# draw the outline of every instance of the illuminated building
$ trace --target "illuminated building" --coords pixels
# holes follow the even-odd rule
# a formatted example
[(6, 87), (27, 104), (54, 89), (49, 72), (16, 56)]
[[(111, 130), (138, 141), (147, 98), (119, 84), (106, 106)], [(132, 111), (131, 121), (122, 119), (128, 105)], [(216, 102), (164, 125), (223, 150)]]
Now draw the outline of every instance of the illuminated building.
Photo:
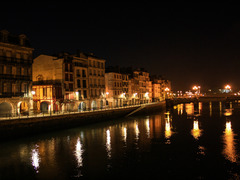
[[(166, 99), (164, 98), (171, 98), (172, 96), (171, 86), (171, 82), (168, 80), (161, 78), (163, 77), (157, 76), (151, 76), (151, 79), (153, 83), (153, 99), (156, 101), (161, 101)], [(158, 84), (160, 85), (157, 85)]]
[[(139, 69), (135, 70), (132, 68), (130, 68), (108, 67), (106, 71), (107, 71), (106, 76), (106, 92), (110, 92), (108, 98), (114, 98), (115, 100), (119, 99), (118, 106), (120, 101), (120, 107), (123, 103), (123, 105), (128, 105), (152, 102), (152, 82), (151, 82), (149, 77), (149, 73), (147, 72), (143, 69)], [(117, 77), (121, 77), (121, 79), (119, 78), (115, 78)]]
[(30, 45), (27, 36), (23, 34), (16, 36), (11, 34), (6, 30), (1, 30), (0, 33), (0, 94), (0, 116), (6, 114), (15, 116), (21, 113), (28, 114), (32, 106), (31, 98), (32, 78), (32, 55), (33, 49)]
[[(97, 58), (97, 57), (80, 52), (75, 55), (71, 55), (67, 53), (61, 53), (56, 56), (41, 55), (34, 59), (33, 68), (33, 77), (34, 89), (39, 89), (39, 93), (40, 92), (44, 93), (44, 89), (47, 86), (52, 88), (51, 91), (46, 90), (45, 96), (35, 93), (34, 98), (35, 106), (38, 110), (42, 111), (48, 107), (49, 111), (59, 111), (57, 110), (66, 111), (83, 111), (87, 109), (92, 109), (103, 108), (105, 103), (103, 98), (103, 94), (105, 94), (105, 76), (104, 78), (105, 70), (105, 60)], [(41, 103), (45, 103), (44, 107), (42, 107)]]
[(105, 78), (106, 92), (108, 92), (108, 95), (107, 99), (109, 104), (109, 107), (114, 107), (123, 106), (123, 99), (127, 97), (124, 96), (127, 94), (123, 94), (123, 85), (122, 74), (113, 72), (110, 72), (105, 74)]

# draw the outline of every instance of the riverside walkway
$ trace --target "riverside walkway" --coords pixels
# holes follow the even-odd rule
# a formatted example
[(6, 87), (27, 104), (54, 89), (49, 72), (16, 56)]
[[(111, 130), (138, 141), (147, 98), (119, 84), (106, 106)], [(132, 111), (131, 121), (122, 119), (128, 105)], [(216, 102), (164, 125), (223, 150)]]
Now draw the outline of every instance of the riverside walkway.
[(25, 119), (32, 118), (38, 118), (56, 116), (65, 116), (69, 114), (69, 115), (76, 114), (88, 114), (92, 112), (92, 113), (99, 112), (107, 111), (112, 110), (118, 110), (123, 109), (136, 108), (141, 107), (142, 109), (147, 106), (157, 104), (161, 102), (151, 102), (153, 103), (148, 103), (133, 105), (118, 107), (109, 107), (100, 109), (96, 109), (81, 111), (58, 111), (54, 113), (53, 112), (47, 113), (41, 113), (29, 115), (17, 115), (19, 116), (6, 115), (6, 117), (0, 117), (0, 121), (7, 120)]

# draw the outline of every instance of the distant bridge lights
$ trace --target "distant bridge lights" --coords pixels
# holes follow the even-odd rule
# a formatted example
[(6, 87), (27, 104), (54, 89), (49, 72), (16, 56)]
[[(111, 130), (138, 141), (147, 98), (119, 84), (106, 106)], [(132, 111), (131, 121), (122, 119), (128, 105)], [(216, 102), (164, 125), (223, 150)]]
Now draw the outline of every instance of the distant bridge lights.
[(226, 85), (225, 88), (226, 89), (231, 90), (231, 86), (230, 85)]
[(200, 95), (200, 92), (201, 86), (194, 85), (192, 89), (194, 92), (195, 90), (195, 95)]

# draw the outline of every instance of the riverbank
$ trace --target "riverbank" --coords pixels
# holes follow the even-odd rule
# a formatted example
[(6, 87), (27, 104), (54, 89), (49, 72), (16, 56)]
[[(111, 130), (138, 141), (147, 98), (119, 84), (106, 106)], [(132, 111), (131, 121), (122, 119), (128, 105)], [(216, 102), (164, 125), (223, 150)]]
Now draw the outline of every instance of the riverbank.
[(17, 119), (5, 119), (0, 121), (0, 140), (10, 139), (15, 138), (26, 136), (33, 135), (45, 132), (49, 132), (57, 130), (66, 129), (89, 124), (96, 123), (119, 118), (124, 117), (135, 111), (133, 115), (146, 114), (157, 111), (165, 109), (166, 105), (165, 101), (161, 102), (145, 104), (129, 107), (111, 109), (107, 109), (95, 111), (84, 112), (65, 114), (49, 116), (33, 117), (23, 118)]

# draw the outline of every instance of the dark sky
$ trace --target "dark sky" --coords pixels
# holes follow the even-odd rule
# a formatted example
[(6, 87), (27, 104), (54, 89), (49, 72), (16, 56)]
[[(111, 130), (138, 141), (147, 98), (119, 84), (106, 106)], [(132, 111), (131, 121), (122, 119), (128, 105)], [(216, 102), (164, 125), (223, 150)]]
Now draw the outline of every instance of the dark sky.
[(10, 4), (1, 9), (0, 29), (6, 29), (15, 34), (25, 33), (29, 38), (32, 45), (35, 49), (35, 55), (39, 55), (40, 53), (51, 54), (63, 51), (74, 53), (79, 49), (85, 52), (92, 52), (97, 56), (107, 59), (107, 65), (131, 66), (136, 67), (144, 67), (152, 74), (159, 74), (164, 76), (172, 81), (173, 90), (186, 90), (191, 88), (195, 84), (201, 85), (202, 89), (213, 88), (221, 88), (227, 83), (231, 84), (234, 89), (240, 89), (240, 19), (238, 5), (231, 3), (183, 3), (179, 4), (173, 3), (166, 4), (160, 3), (126, 3), (128, 2), (114, 3), (105, 2), (97, 3), (70, 3), (66, 2), (50, 2), (33, 3), (29, 5), (22, 2), (18, 4)]

